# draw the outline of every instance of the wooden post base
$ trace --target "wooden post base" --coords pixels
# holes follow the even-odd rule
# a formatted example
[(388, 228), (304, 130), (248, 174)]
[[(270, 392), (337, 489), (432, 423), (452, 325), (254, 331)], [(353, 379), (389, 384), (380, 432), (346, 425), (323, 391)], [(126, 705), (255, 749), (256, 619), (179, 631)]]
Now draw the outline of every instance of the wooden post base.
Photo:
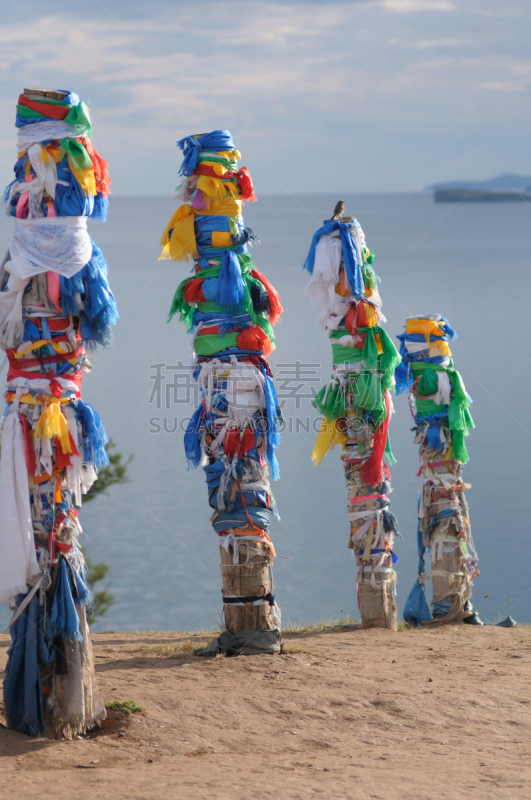
[(375, 574), (376, 589), (372, 584), (371, 579), (372, 567), (364, 566), (364, 578), (358, 582), (358, 586), (362, 624), (364, 628), (384, 628), (395, 631), (397, 630), (397, 608), (393, 590), (396, 579), (396, 572)]
[[(272, 592), (272, 559), (267, 550), (267, 545), (257, 542), (244, 540), (230, 545), (228, 550), (220, 546), (222, 581), (222, 593), (224, 597), (262, 597)], [(257, 630), (256, 631), (272, 630), (276, 627), (273, 621), (273, 608), (267, 601), (260, 605), (242, 605), (224, 604), (225, 630), (235, 634), (241, 631)], [(238, 547), (238, 563), (234, 565), (234, 547)]]
[(451, 607), (446, 615), (434, 615), (434, 622), (462, 622), (464, 616), (464, 606), (466, 601), (471, 595), (471, 589), (470, 580), (458, 543), (443, 542), (432, 544), (432, 572), (433, 602), (445, 600), (451, 602)]

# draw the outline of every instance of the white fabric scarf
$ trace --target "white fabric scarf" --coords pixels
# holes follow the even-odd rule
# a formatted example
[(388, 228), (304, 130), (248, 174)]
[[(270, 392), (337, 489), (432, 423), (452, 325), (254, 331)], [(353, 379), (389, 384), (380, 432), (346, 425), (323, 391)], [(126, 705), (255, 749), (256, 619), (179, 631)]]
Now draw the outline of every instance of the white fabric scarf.
[[(320, 237), (316, 248), (314, 268), (311, 279), (303, 295), (322, 310), (318, 320), (318, 324), (328, 330), (335, 330), (353, 302), (353, 297), (343, 297), (337, 294), (335, 290), (339, 280), (339, 275), (342, 253), (341, 238), (326, 234)], [(356, 220), (351, 232), (354, 244), (356, 248), (358, 261), (362, 263), (362, 252), (361, 247), (366, 244), (363, 232)], [(382, 302), (378, 292), (374, 287), (372, 297), (366, 299), (378, 310), (380, 321), (387, 321), (380, 310)]]
[(28, 125), (18, 129), (17, 142), (18, 153), (25, 151), (31, 144), (45, 141), (56, 140), (67, 138), (80, 138), (88, 135), (88, 128), (83, 124), (78, 124), (72, 125), (59, 120), (48, 120)]
[(48, 217), (36, 219), (15, 219), (15, 224), (12, 241), (9, 247), (11, 262), (5, 269), (21, 278), (30, 278), (45, 271), (53, 271), (60, 275), (70, 278), (82, 269), (92, 256), (92, 246), (87, 227), (87, 217)]
[(23, 333), (22, 302), (24, 290), (28, 282), (34, 276), (50, 270), (69, 279), (82, 269), (92, 257), (92, 245), (88, 231), (86, 217), (54, 217), (49, 218), (15, 220), (14, 234), (9, 249), (10, 260), (4, 264), (4, 269), (10, 275), (4, 291), (0, 291), (0, 345), (8, 350), (20, 343)]
[(2, 436), (0, 455), (0, 551), (2, 555), (0, 562), (0, 603), (12, 603), (17, 594), (27, 592), (27, 585), (39, 572), (35, 549), (30, 505), (28, 479), (23, 428), (18, 413), (12, 411), (5, 419)]

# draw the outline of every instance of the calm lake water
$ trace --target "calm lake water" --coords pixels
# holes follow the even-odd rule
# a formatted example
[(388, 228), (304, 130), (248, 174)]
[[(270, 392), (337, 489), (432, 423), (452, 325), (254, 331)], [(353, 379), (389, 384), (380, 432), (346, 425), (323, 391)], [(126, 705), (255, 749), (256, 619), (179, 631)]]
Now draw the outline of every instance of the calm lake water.
[[(511, 613), (518, 621), (531, 623), (531, 583), (527, 564), (531, 551), (527, 498), (529, 483), (531, 357), (529, 353), (530, 241), (530, 208), (528, 204), (434, 204), (430, 195), (346, 195), (346, 212), (357, 216), (376, 257), (387, 330), (392, 337), (402, 331), (407, 315), (442, 312), (460, 335), (452, 345), (455, 362), (474, 401), (472, 411), (476, 426), (467, 441), (471, 460), (465, 470), (473, 533), (482, 575), (475, 580), (474, 601), (486, 620)], [(95, 630), (162, 630), (214, 628), (220, 621), (221, 605), (218, 544), (211, 527), (203, 470), (187, 472), (183, 448), (182, 422), (191, 412), (183, 368), (166, 371), (161, 408), (149, 403), (156, 364), (189, 365), (190, 340), (180, 322), (165, 323), (174, 290), (188, 272), (188, 265), (158, 260), (160, 235), (178, 202), (159, 198), (112, 198), (108, 223), (92, 226), (93, 235), (106, 257), (121, 316), (112, 349), (98, 355), (93, 372), (84, 378), (83, 395), (99, 411), (108, 432), (124, 455), (134, 454), (129, 483), (86, 505), (80, 514), (90, 558), (110, 563), (110, 589), (117, 601)], [(315, 415), (306, 396), (329, 378), (332, 354), (326, 334), (316, 326), (317, 311), (302, 296), (308, 277), (301, 269), (313, 232), (331, 215), (336, 196), (267, 196), (245, 207), (245, 220), (262, 239), (252, 259), (279, 290), (286, 313), (276, 328), (277, 348), (270, 361), (276, 374), (282, 371), (287, 427), (278, 452), (282, 478), (273, 489), (282, 519), (271, 530), (279, 557), (275, 562), (275, 587), (284, 622), (306, 622), (357, 611), (355, 565), (349, 550), (344, 481), (339, 451), (330, 452), (320, 467), (311, 465)], [(392, 505), (404, 542), (396, 541), (399, 612), (416, 577), (416, 506), (419, 488), (417, 446), (413, 444), (407, 398), (399, 396), (389, 432), (397, 463), (392, 469)], [(178, 401), (165, 408), (164, 391), (176, 374), (183, 383)], [(294, 380), (296, 362), (306, 365), (309, 385), (286, 397), (299, 381)], [(0, 235), (5, 247), (10, 241), (10, 219), (0, 218)], [(0, 623), (8, 618), (3, 608)]]

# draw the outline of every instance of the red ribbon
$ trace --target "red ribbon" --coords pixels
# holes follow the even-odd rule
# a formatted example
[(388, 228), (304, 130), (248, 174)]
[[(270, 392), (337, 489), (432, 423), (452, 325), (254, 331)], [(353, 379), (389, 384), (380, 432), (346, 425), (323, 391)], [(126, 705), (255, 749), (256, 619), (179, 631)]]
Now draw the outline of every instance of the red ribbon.
[(356, 306), (351, 306), (345, 317), (345, 326), (353, 336), (357, 333), (357, 328), (365, 328), (370, 327), (367, 318), (367, 308), (369, 304), (364, 301), (359, 301)]
[(360, 471), (361, 478), (369, 485), (374, 487), (380, 484), (383, 478), (383, 467), (382, 463), (387, 441), (390, 412), (390, 395), (389, 390), (385, 390), (386, 418), (377, 429), (375, 433), (372, 452), (370, 457)]
[(275, 324), (283, 310), (278, 293), (273, 286), (268, 280), (260, 271), (254, 269), (250, 271), (251, 276), (260, 281), (268, 295), (270, 310), (269, 314), (271, 325)]
[(23, 428), (25, 447), (26, 464), (27, 464), (28, 473), (33, 476), (36, 471), (36, 460), (32, 437), (27, 418), (22, 414), (18, 414)]
[(202, 289), (203, 279), (196, 278), (188, 281), (183, 290), (183, 294), (184, 298), (188, 304), (201, 303), (206, 301)]
[(18, 104), (29, 108), (51, 119), (60, 120), (65, 119), (71, 109), (68, 107), (45, 103), (30, 99), (23, 94), (19, 95)]
[(244, 350), (252, 350), (257, 351), (262, 350), (266, 358), (273, 351), (272, 344), (267, 335), (259, 326), (252, 326), (243, 330), (238, 334), (237, 341), (238, 348)]
[(196, 167), (193, 174), (196, 175), (209, 177), (226, 180), (236, 178), (241, 192), (242, 198), (251, 202), (256, 202), (257, 199), (254, 193), (254, 186), (249, 171), (244, 165), (238, 172), (234, 171), (228, 170), (221, 176), (216, 173), (214, 167), (202, 164)]
[(253, 183), (249, 172), (246, 167), (242, 167), (239, 171), (237, 177), (243, 199), (253, 202), (257, 201), (254, 191)]

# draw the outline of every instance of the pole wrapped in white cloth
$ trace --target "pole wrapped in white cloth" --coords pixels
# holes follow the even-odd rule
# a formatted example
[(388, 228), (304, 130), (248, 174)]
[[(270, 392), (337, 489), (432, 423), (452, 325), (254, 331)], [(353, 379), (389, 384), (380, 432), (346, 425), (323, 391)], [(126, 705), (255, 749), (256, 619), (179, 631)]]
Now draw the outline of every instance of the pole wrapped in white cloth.
[(24, 434), (18, 412), (11, 411), (5, 419), (2, 434), (0, 454), (0, 551), (2, 555), (0, 562), (0, 602), (12, 605), (16, 595), (27, 591), (27, 585), (39, 572), (34, 540), (29, 494), (28, 475), (26, 462)]

